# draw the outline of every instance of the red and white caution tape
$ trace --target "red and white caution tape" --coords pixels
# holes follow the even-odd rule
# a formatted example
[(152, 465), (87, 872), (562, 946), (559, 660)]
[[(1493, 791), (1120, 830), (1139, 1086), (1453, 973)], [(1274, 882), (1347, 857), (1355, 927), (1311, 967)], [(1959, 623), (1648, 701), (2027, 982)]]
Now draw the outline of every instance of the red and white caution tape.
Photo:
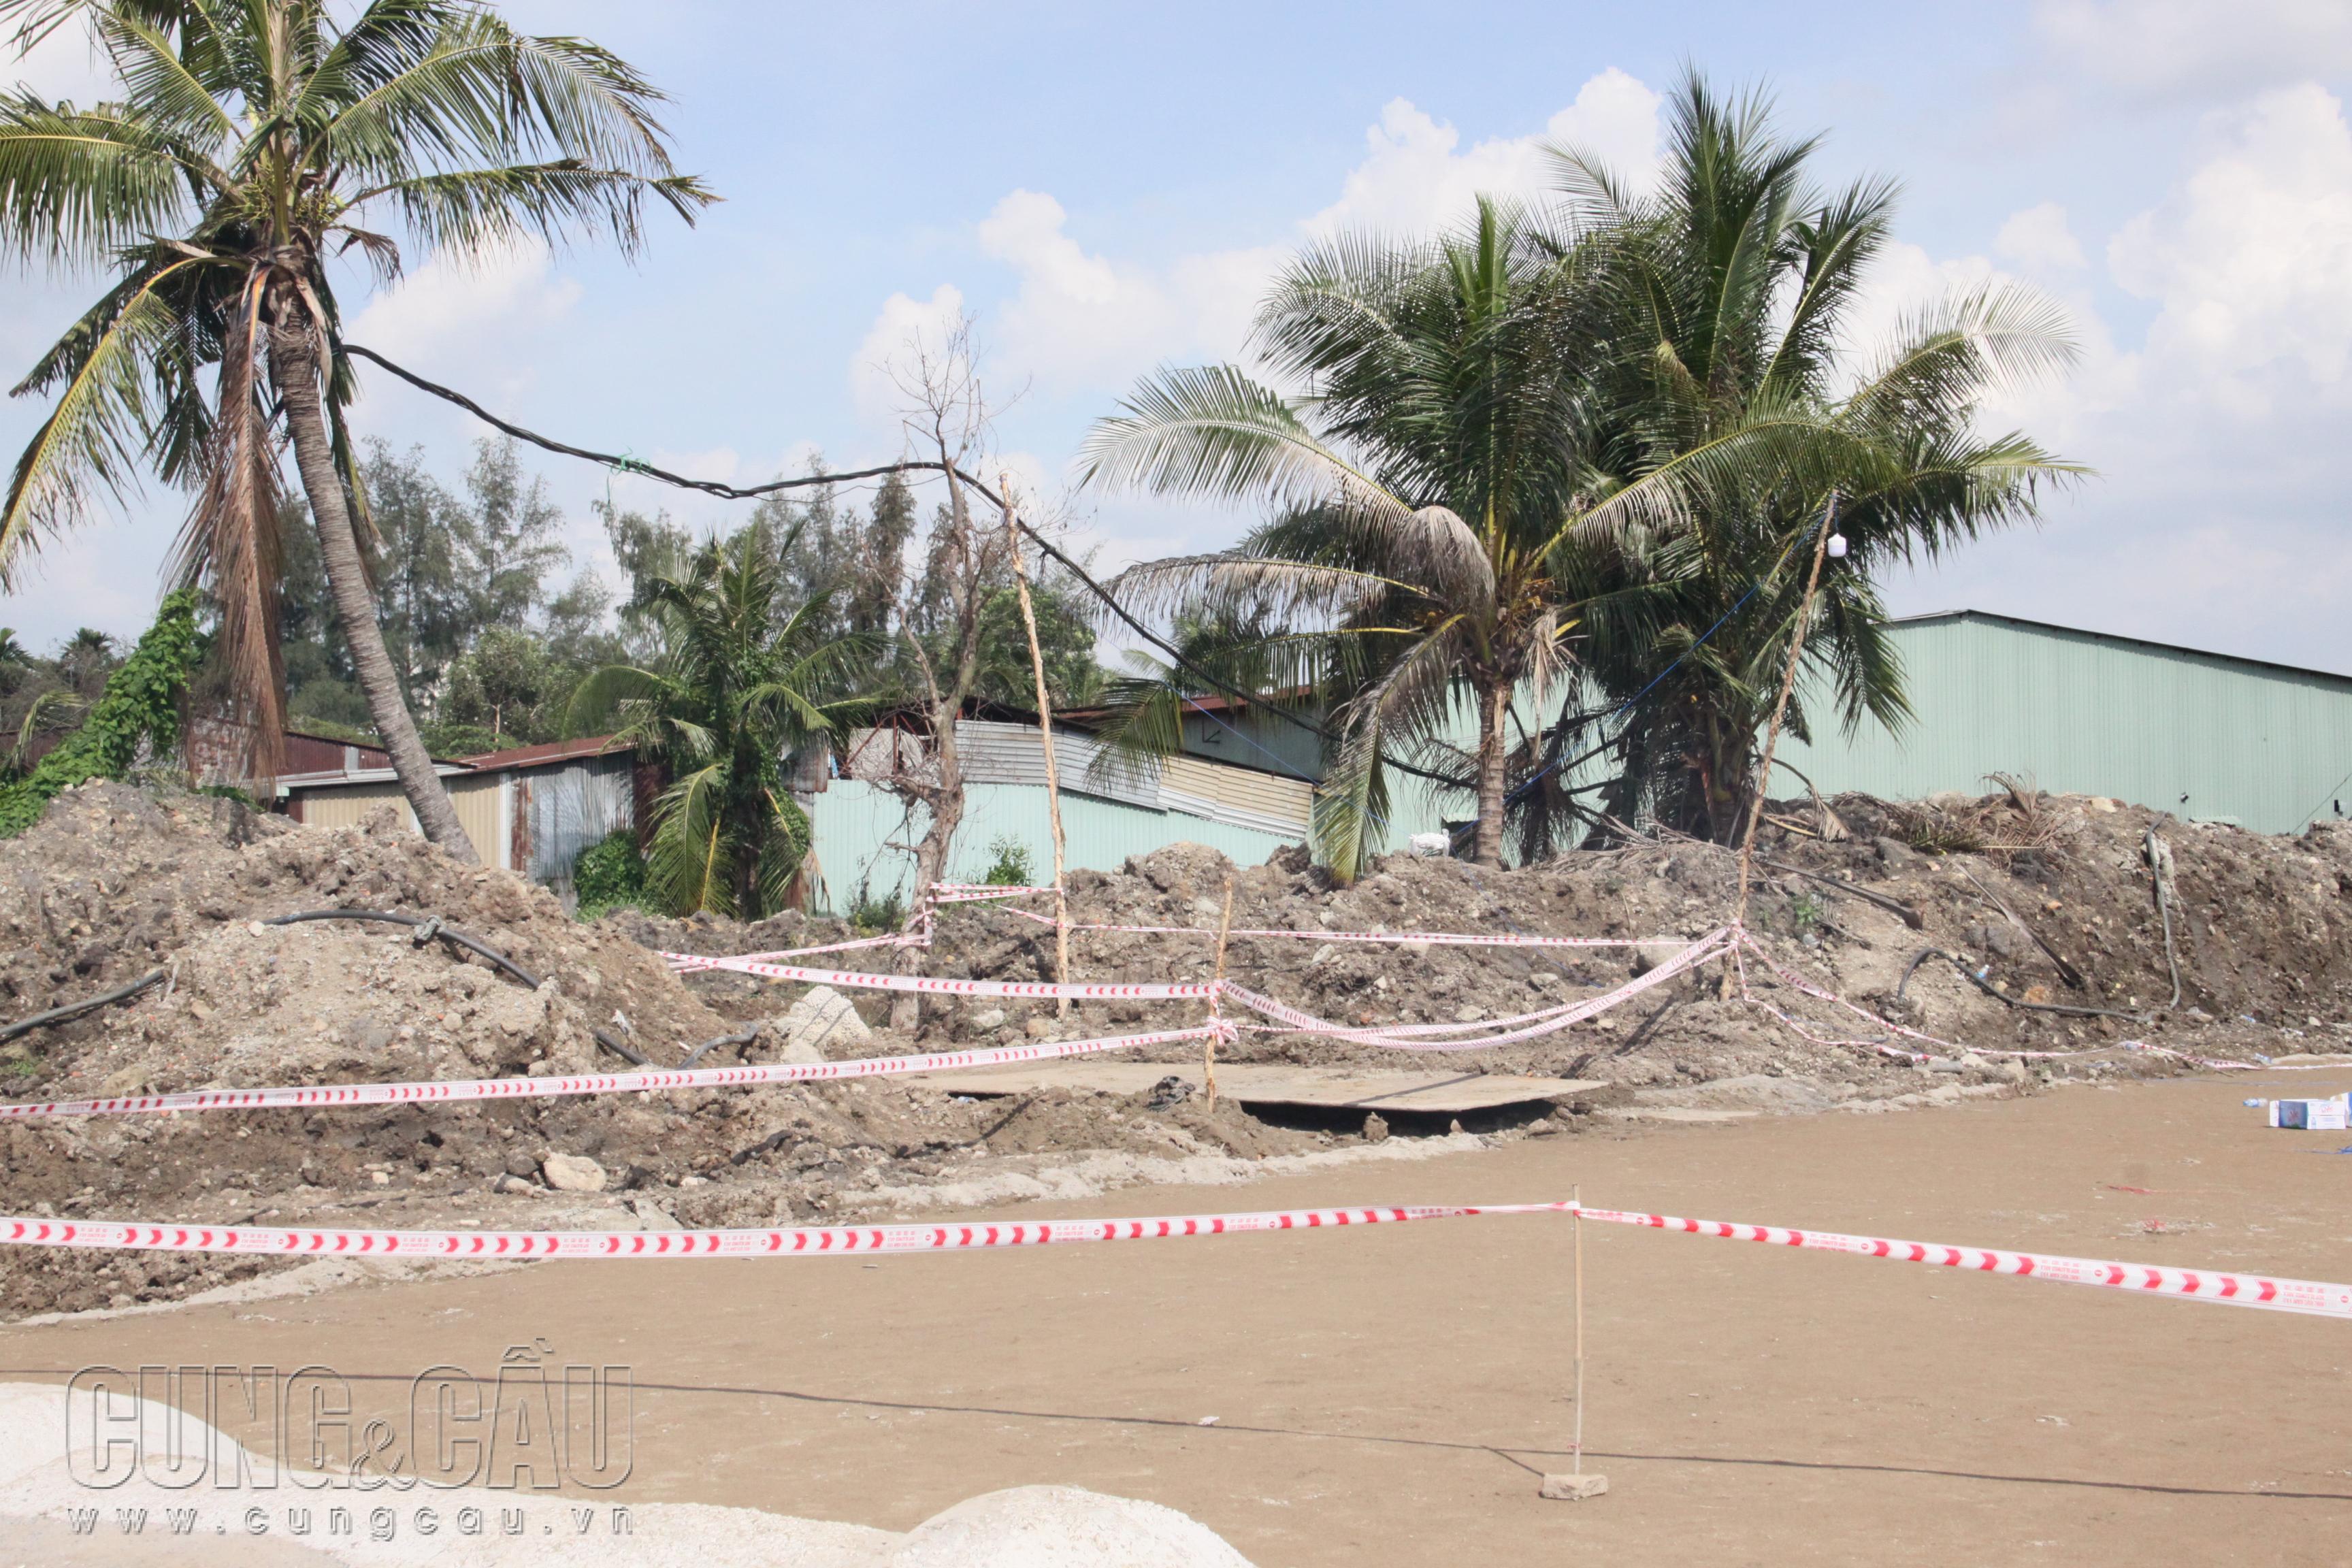
[[(1722, 954), (1731, 947), (1731, 932), (1725, 927), (1696, 940), (1673, 958), (1612, 991), (1541, 1012), (1468, 1024), (1411, 1025), (1356, 1027), (1335, 1024), (1227, 981), (1223, 992), (1244, 1005), (1276, 1021), (1281, 1032), (1309, 1034), (1387, 1048), (1428, 1052), (1480, 1049), (1515, 1043), (1555, 1033), (1608, 1010)], [(1441, 1040), (1428, 1037), (1484, 1029), (1489, 1031), (1473, 1037)]]
[(136, 1223), (0, 1216), (0, 1244), (68, 1248), (298, 1256), (333, 1255), (452, 1259), (759, 1257), (967, 1251), (1090, 1242), (1175, 1238), (1358, 1226), (1430, 1219), (1545, 1213), (1575, 1213), (1597, 1222), (1895, 1260), (2307, 1315), (2352, 1318), (2352, 1285), (1782, 1228), (1549, 1203), (1520, 1205), (1362, 1207), (1126, 1219), (661, 1231), (413, 1231)]
[(510, 1100), (830, 1081), (987, 1068), (1196, 1040), (1228, 1032), (1229, 1026), (1211, 1025), (1144, 1034), (920, 1055), (643, 1072), (205, 1090), (37, 1103), (0, 1103), (0, 1123), (60, 1116), (150, 1114), (216, 1110), (252, 1110)]
[(926, 930), (913, 930), (813, 947), (728, 955), (711, 955), (666, 952), (659, 954), (674, 972), (685, 973), (719, 967), (721, 958), (755, 960), (768, 962), (818, 955), (824, 953), (882, 947), (929, 946), (929, 937)]
[[(1290, 939), (1335, 943), (1522, 948), (1618, 949), (1675, 942), (1683, 939), (1658, 937), (1549, 937), (1528, 934), (1418, 931), (1370, 931), (1259, 928), (1232, 928), (1226, 934), (1233, 939)], [(1067, 926), (1070, 931), (1129, 934), (1217, 935), (1216, 926), (1176, 927), (1074, 921)], [(1055, 923), (1051, 917), (1011, 908), (1004, 912), (1050, 927)]]
[(1051, 887), (1040, 887), (936, 882), (930, 884), (929, 901), (935, 904), (982, 901), (1036, 894), (1051, 894), (1056, 890)]
[(1585, 1207), (1581, 1215), (1591, 1220), (1808, 1249), (1829, 1251), (2217, 1303), (2352, 1319), (2352, 1285), (2083, 1258), (2056, 1255), (1930, 1244), (1829, 1232), (1801, 1230)]
[(1214, 981), (1189, 983), (1098, 983), (1006, 982), (829, 970), (765, 963), (754, 959), (662, 953), (662, 958), (675, 962), (683, 958), (699, 968), (750, 973), (763, 977), (841, 987), (968, 996), (1122, 1001), (1208, 1000), (1217, 987)]
[(76, 1248), (297, 1256), (327, 1255), (457, 1259), (472, 1258), (759, 1257), (964, 1251), (1089, 1242), (1161, 1239), (1370, 1226), (1418, 1220), (1562, 1211), (1569, 1205), (1341, 1208), (1128, 1219), (635, 1232), (562, 1231), (545, 1232), (409, 1231), (167, 1225), (0, 1216), (0, 1244)]

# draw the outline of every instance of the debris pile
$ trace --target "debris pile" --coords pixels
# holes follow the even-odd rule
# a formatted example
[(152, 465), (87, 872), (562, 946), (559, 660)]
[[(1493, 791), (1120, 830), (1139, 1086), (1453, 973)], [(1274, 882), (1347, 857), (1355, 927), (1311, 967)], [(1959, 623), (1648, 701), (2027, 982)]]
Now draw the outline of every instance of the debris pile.
[[(305, 829), (215, 798), (97, 784), (62, 795), (33, 831), (0, 846), (0, 1026), (165, 971), (134, 999), (0, 1045), (0, 1099), (26, 1100), (205, 1088), (619, 1069), (592, 1035), (601, 1028), (661, 1065), (829, 1058), (1106, 1035), (1199, 1023), (1203, 1005), (927, 998), (916, 1037), (889, 1030), (887, 996), (767, 983), (726, 972), (674, 976), (656, 952), (747, 952), (849, 940), (842, 922), (790, 915), (755, 926), (623, 914), (584, 925), (514, 875), (457, 865), (383, 814), (358, 830)], [(1894, 1039), (1920, 1061), (1873, 1049), (1884, 1030), (1748, 973), (1814, 1040), (1722, 989), (1719, 965), (1675, 980), (1592, 1023), (1515, 1046), (1447, 1055), (1444, 1068), (1604, 1081), (1559, 1110), (1475, 1118), (1465, 1138), (1559, 1133), (1674, 1111), (1685, 1119), (1929, 1105), (2083, 1077), (2179, 1070), (2130, 1040), (2208, 1058), (2335, 1050), (2352, 1034), (2351, 830), (2324, 826), (2291, 841), (2179, 822), (2110, 802), (2011, 791), (1900, 806), (1855, 796), (1771, 807), (1748, 923), (1786, 969), (1950, 1046)], [(1269, 1119), (1166, 1084), (1128, 1096), (1055, 1089), (972, 1100), (904, 1079), (546, 1100), (0, 1124), (0, 1166), (10, 1212), (280, 1224), (362, 1218), (373, 1226), (671, 1227), (855, 1217), (1087, 1192), (1140, 1180), (1238, 1180), (1264, 1163), (1413, 1155), (1448, 1129), (1398, 1117)], [(1076, 921), (1186, 931), (1082, 931), (1072, 937), (1074, 979), (1209, 979), (1229, 878), (1237, 931), (1226, 971), (1236, 982), (1343, 1024), (1464, 1023), (1530, 1012), (1614, 987), (1725, 921), (1734, 894), (1732, 855), (1686, 839), (1576, 854), (1516, 872), (1399, 853), (1355, 886), (1339, 889), (1296, 850), (1247, 868), (1189, 844), (1071, 878)], [(171, 1300), (277, 1264), (257, 1259), (25, 1253), (0, 1257), (0, 1317)], [(926, 973), (993, 979), (1051, 979), (1055, 942), (1035, 901), (941, 910)], [(1250, 1031), (1231, 1052), (1247, 1062), (1408, 1068), (1440, 1064), (1327, 1037)], [(543, 981), (530, 990), (472, 954), (400, 925), (266, 921), (326, 907), (434, 917), (497, 948)], [(1339, 942), (1348, 931), (1507, 932), (1639, 940), (1625, 947), (1549, 950)], [(2148, 864), (2151, 828), (2172, 868), (2160, 909)], [(818, 962), (887, 969), (891, 948)], [(1181, 1045), (1146, 1057), (1197, 1061)]]

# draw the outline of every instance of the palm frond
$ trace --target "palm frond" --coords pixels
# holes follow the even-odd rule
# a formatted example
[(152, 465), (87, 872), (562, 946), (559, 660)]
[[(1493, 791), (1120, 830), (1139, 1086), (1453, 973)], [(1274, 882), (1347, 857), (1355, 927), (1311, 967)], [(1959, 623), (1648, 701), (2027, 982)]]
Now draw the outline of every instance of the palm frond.
[(147, 380), (148, 367), (179, 331), (178, 315), (161, 299), (158, 289), (175, 274), (199, 265), (191, 258), (163, 268), (110, 295), (79, 323), (45, 362), (44, 369), (67, 378), (55, 405), (18, 459), (0, 514), (0, 589), (15, 587), (26, 553), (42, 537), (85, 520), (102, 496), (121, 501), (137, 486), (136, 467), (146, 449), (153, 408)]

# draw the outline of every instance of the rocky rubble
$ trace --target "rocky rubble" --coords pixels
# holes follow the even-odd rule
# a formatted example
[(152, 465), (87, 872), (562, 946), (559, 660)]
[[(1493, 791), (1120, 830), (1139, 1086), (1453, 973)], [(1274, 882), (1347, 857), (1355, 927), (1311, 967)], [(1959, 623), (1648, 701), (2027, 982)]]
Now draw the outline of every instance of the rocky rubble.
[[(1200, 1019), (1202, 1005), (929, 1000), (914, 1038), (888, 1030), (885, 998), (717, 974), (671, 975), (656, 951), (738, 952), (845, 940), (841, 922), (790, 915), (755, 926), (619, 915), (585, 926), (515, 876), (458, 866), (382, 816), (361, 830), (307, 829), (215, 799), (100, 784), (65, 794), (34, 831), (0, 846), (0, 1017), (17, 1018), (166, 969), (140, 998), (0, 1047), (0, 1094), (17, 1100), (220, 1086), (528, 1074), (621, 1067), (589, 1034), (606, 1027), (662, 1065), (739, 1030), (703, 1063), (835, 1057), (1118, 1033)], [(2347, 1038), (2352, 831), (2328, 825), (2292, 840), (2181, 823), (2104, 801), (2013, 793), (1903, 806), (1854, 797), (1773, 807), (1749, 922), (1785, 967), (1944, 1041), (1916, 1065), (1872, 1050), (1868, 1023), (1782, 990), (1759, 993), (1804, 1024), (1813, 1041), (1718, 987), (1717, 968), (1673, 981), (1591, 1023), (1516, 1047), (1446, 1055), (1443, 1066), (1603, 1080), (1559, 1114), (1489, 1113), (1461, 1137), (1629, 1132), (1643, 1114), (1810, 1113), (1933, 1105), (2082, 1078), (2179, 1069), (2133, 1040), (2208, 1058), (2334, 1050)], [(0, 1126), (0, 1210), (125, 1218), (530, 1228), (751, 1225), (1068, 1195), (1144, 1179), (1236, 1180), (1269, 1162), (1407, 1156), (1445, 1128), (1303, 1115), (1276, 1123), (1176, 1092), (961, 1100), (908, 1079), (458, 1105), (104, 1119)], [(1078, 921), (1181, 928), (1182, 934), (1079, 933), (1072, 944), (1079, 979), (1207, 978), (1228, 877), (1236, 926), (1300, 933), (1233, 940), (1227, 973), (1244, 984), (1348, 1024), (1460, 1021), (1528, 1012), (1618, 985), (1725, 921), (1734, 895), (1731, 855), (1685, 840), (1641, 844), (1505, 872), (1399, 853), (1354, 887), (1338, 888), (1295, 850), (1246, 868), (1186, 844), (1071, 882)], [(0, 1316), (164, 1301), (278, 1266), (267, 1260), (26, 1252), (0, 1258)], [(1051, 929), (1000, 907), (943, 910), (926, 973), (1007, 979), (1050, 977)], [(271, 917), (329, 906), (438, 916), (544, 977), (537, 991), (407, 928), (336, 921), (271, 927)], [(1512, 931), (1641, 939), (1625, 948), (1545, 951), (1331, 942), (1341, 931)], [(1390, 1051), (1292, 1035), (1248, 1033), (1234, 1054), (1262, 1062), (1438, 1065)], [(2181, 1000), (2176, 1008), (2143, 841), (2153, 824), (2172, 849)], [(845, 968), (887, 966), (886, 948), (815, 961)], [(2065, 1052), (2023, 1064), (1998, 1048)]]

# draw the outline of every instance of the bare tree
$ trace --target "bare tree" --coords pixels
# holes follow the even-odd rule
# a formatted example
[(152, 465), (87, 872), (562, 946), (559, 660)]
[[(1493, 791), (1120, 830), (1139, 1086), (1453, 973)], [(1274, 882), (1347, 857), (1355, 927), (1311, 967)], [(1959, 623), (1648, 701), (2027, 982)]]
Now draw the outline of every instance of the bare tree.
[[(933, 523), (920, 604), (899, 616), (898, 635), (914, 677), (922, 730), (921, 747), (895, 750), (887, 788), (927, 813), (926, 829), (915, 848), (917, 901), (946, 873), (953, 839), (965, 813), (966, 790), (956, 735), (956, 725), (982, 675), (982, 614), (992, 589), (1005, 580), (1009, 566), (1005, 530), (975, 526), (971, 491), (961, 477), (983, 458), (992, 417), (979, 371), (971, 320), (967, 315), (936, 338), (917, 332), (891, 369), (910, 443), (944, 467), (948, 499)], [(894, 1000), (890, 1019), (893, 1029), (911, 1033), (920, 1022), (920, 998), (909, 993)], [(920, 951), (907, 947), (898, 952), (898, 972), (912, 973), (921, 962)]]

